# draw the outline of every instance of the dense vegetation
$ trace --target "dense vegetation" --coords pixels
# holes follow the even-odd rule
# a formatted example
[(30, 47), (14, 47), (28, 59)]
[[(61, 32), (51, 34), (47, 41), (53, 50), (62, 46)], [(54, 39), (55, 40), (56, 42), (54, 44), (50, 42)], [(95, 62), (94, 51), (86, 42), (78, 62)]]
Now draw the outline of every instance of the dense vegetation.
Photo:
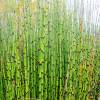
[(43, 100), (90, 100), (93, 96), (93, 100), (97, 100), (97, 97), (100, 93), (100, 67), (100, 50), (99, 46), (96, 46), (98, 42), (95, 42), (95, 35), (92, 33), (85, 33), (83, 24), (82, 20), (78, 21), (76, 20), (75, 13), (69, 13), (67, 9), (65, 4), (66, 4), (64, 0), (49, 0), (51, 1), (45, 0), (33, 0), (33, 2), (21, 0), (17, 3), (12, 0), (6, 3), (6, 10), (0, 11), (0, 100), (38, 100), (36, 99)]

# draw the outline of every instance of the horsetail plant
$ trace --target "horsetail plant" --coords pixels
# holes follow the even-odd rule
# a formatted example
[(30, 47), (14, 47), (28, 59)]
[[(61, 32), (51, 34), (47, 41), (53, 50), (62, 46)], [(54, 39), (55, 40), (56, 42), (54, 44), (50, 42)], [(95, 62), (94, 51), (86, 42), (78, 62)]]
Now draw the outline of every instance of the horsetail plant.
[(4, 10), (0, 11), (0, 100), (23, 100), (30, 99), (38, 100), (36, 99), (43, 100), (90, 100), (92, 94), (93, 98), (94, 96), (93, 100), (97, 100), (96, 97), (97, 93), (99, 96), (98, 88), (100, 84), (98, 86), (99, 80), (99, 67), (100, 65), (99, 60), (100, 52), (100, 48), (95, 46), (95, 39), (94, 35), (84, 31), (84, 25), (80, 17), (80, 24), (76, 19), (76, 13), (70, 13), (66, 6), (66, 0), (32, 0), (26, 1), (28, 0), (10, 0), (12, 1), (7, 0), (7, 2), (4, 1), (7, 6), (2, 8)]

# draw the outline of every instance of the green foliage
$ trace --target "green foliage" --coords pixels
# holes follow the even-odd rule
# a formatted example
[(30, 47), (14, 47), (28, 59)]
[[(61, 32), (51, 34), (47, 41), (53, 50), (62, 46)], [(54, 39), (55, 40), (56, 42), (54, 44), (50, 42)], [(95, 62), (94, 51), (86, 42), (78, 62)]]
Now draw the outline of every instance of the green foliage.
[(90, 91), (95, 99), (98, 92), (98, 86), (96, 85), (99, 81), (99, 70), (100, 65), (99, 61), (100, 55), (100, 49), (95, 47), (95, 38), (93, 34), (90, 34), (80, 31), (80, 25), (75, 18), (75, 14), (71, 14), (67, 11), (66, 6), (65, 0), (43, 0), (37, 1), (39, 0), (33, 0), (34, 2), (22, 0), (17, 4), (12, 0), (16, 8), (11, 10), (10, 12), (5, 11), (1, 14), (0, 18), (0, 100), (21, 100), (30, 99), (38, 100), (36, 99), (43, 100), (89, 100), (90, 96)]

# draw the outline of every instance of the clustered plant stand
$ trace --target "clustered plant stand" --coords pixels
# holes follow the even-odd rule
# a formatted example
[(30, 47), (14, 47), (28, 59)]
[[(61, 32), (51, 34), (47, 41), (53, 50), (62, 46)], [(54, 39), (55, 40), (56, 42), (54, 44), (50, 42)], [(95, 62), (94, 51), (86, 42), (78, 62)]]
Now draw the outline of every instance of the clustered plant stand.
[(11, 0), (6, 3), (5, 9), (0, 13), (0, 100), (90, 100), (91, 96), (95, 100), (97, 100), (97, 95), (100, 95), (100, 92), (98, 92), (100, 85), (95, 84), (100, 81), (100, 52), (100, 48), (95, 47), (95, 36), (91, 32), (91, 34), (84, 32), (83, 28), (82, 21), (73, 20), (76, 19), (75, 13), (70, 13), (67, 9), (66, 4), (66, 0), (33, 0), (33, 2), (26, 0), (19, 0), (16, 4), (15, 0)]

